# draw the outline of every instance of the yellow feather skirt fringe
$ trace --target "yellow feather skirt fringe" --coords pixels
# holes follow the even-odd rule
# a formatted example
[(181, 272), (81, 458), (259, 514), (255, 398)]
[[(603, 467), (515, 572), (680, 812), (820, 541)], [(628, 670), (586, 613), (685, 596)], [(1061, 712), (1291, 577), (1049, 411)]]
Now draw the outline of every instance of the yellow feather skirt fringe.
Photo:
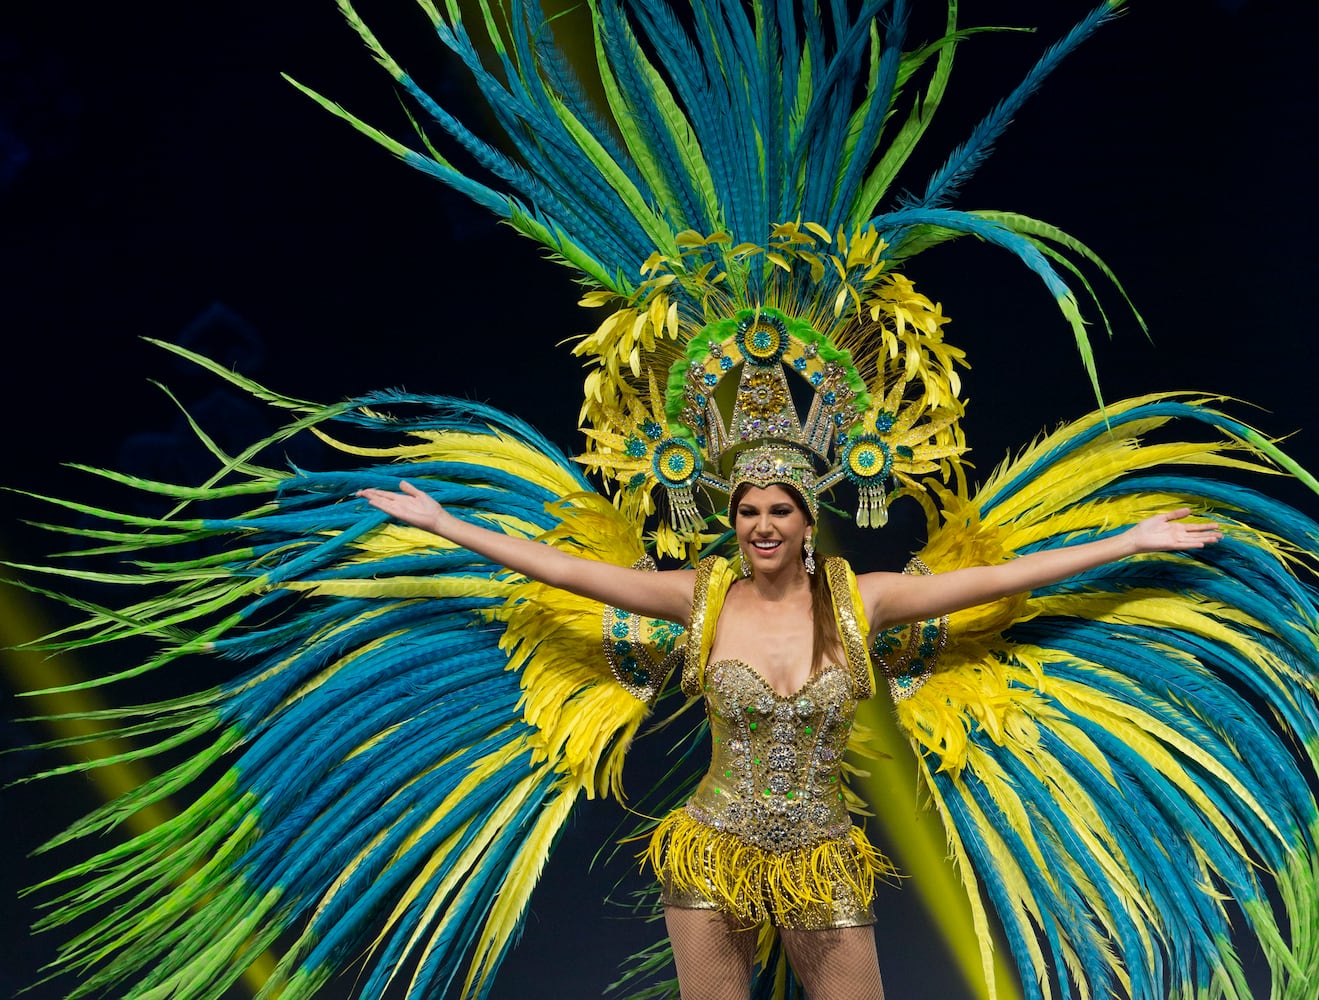
[(646, 856), (663, 886), (674, 896), (696, 895), (747, 927), (767, 922), (796, 930), (872, 923), (869, 913), (877, 877), (895, 881), (900, 874), (887, 857), (873, 847), (861, 829), (852, 825), (846, 838), (825, 841), (815, 846), (773, 851), (748, 843), (736, 834), (716, 829), (694, 819), (685, 809), (673, 810), (653, 831)]

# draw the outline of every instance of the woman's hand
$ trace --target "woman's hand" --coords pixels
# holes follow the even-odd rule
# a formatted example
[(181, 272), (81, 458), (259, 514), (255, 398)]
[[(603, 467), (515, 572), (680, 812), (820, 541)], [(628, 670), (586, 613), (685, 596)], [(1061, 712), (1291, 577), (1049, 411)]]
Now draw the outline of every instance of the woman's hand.
[(400, 492), (371, 488), (359, 490), (356, 495), (366, 500), (374, 507), (408, 524), (440, 535), (444, 534), (442, 527), (446, 518), (452, 517), (440, 504), (427, 494), (405, 481), (400, 481)]
[(1212, 522), (1191, 523), (1182, 520), (1192, 513), (1189, 507), (1183, 507), (1176, 510), (1153, 515), (1132, 526), (1125, 534), (1136, 552), (1172, 551), (1202, 548), (1220, 541), (1224, 536), (1219, 524)]

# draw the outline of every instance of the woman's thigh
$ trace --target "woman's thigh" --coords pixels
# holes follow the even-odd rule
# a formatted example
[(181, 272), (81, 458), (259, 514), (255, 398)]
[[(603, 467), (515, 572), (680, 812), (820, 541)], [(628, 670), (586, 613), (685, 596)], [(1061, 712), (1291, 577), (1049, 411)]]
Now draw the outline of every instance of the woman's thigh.
[(794, 930), (781, 928), (780, 933), (788, 959), (796, 976), (801, 982), (810, 1000), (883, 1000), (884, 995), (878, 962), (873, 925), (821, 930)]
[(717, 910), (665, 906), (664, 911), (666, 926), (672, 944), (682, 1000), (748, 1000), (757, 936), (755, 928), (741, 928), (731, 917)]

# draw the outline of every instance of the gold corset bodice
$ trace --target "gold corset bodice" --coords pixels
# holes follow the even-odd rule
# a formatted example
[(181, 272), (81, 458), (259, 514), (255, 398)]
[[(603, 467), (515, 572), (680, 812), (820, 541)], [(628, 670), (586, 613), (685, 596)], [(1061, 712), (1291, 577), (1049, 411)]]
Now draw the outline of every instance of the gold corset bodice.
[(711, 766), (686, 807), (692, 819), (769, 851), (780, 852), (847, 837), (851, 824), (842, 794), (841, 767), (856, 707), (847, 670), (833, 665), (812, 676), (795, 694), (786, 697), (773, 691), (759, 673), (738, 659), (710, 663), (705, 672), (705, 695), (712, 739)]

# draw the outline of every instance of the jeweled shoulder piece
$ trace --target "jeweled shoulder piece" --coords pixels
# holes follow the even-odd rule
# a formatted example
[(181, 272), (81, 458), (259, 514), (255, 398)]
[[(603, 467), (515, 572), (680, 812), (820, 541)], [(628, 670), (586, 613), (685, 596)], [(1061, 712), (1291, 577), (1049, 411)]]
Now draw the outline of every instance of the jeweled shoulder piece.
[[(929, 679), (947, 642), (949, 617), (945, 615), (938, 618), (900, 625), (877, 631), (871, 643), (872, 658), (886, 678), (893, 701), (898, 702), (914, 695)], [(903, 571), (913, 575), (931, 575), (931, 570), (918, 558), (912, 558)]]
[[(649, 704), (657, 698), (668, 676), (681, 661), (686, 647), (678, 642), (685, 637), (685, 629), (676, 623), (655, 619), (609, 606), (602, 616), (602, 639), (605, 656), (615, 680), (630, 694)], [(652, 558), (647, 556), (635, 563), (634, 567), (653, 571), (657, 568)]]

